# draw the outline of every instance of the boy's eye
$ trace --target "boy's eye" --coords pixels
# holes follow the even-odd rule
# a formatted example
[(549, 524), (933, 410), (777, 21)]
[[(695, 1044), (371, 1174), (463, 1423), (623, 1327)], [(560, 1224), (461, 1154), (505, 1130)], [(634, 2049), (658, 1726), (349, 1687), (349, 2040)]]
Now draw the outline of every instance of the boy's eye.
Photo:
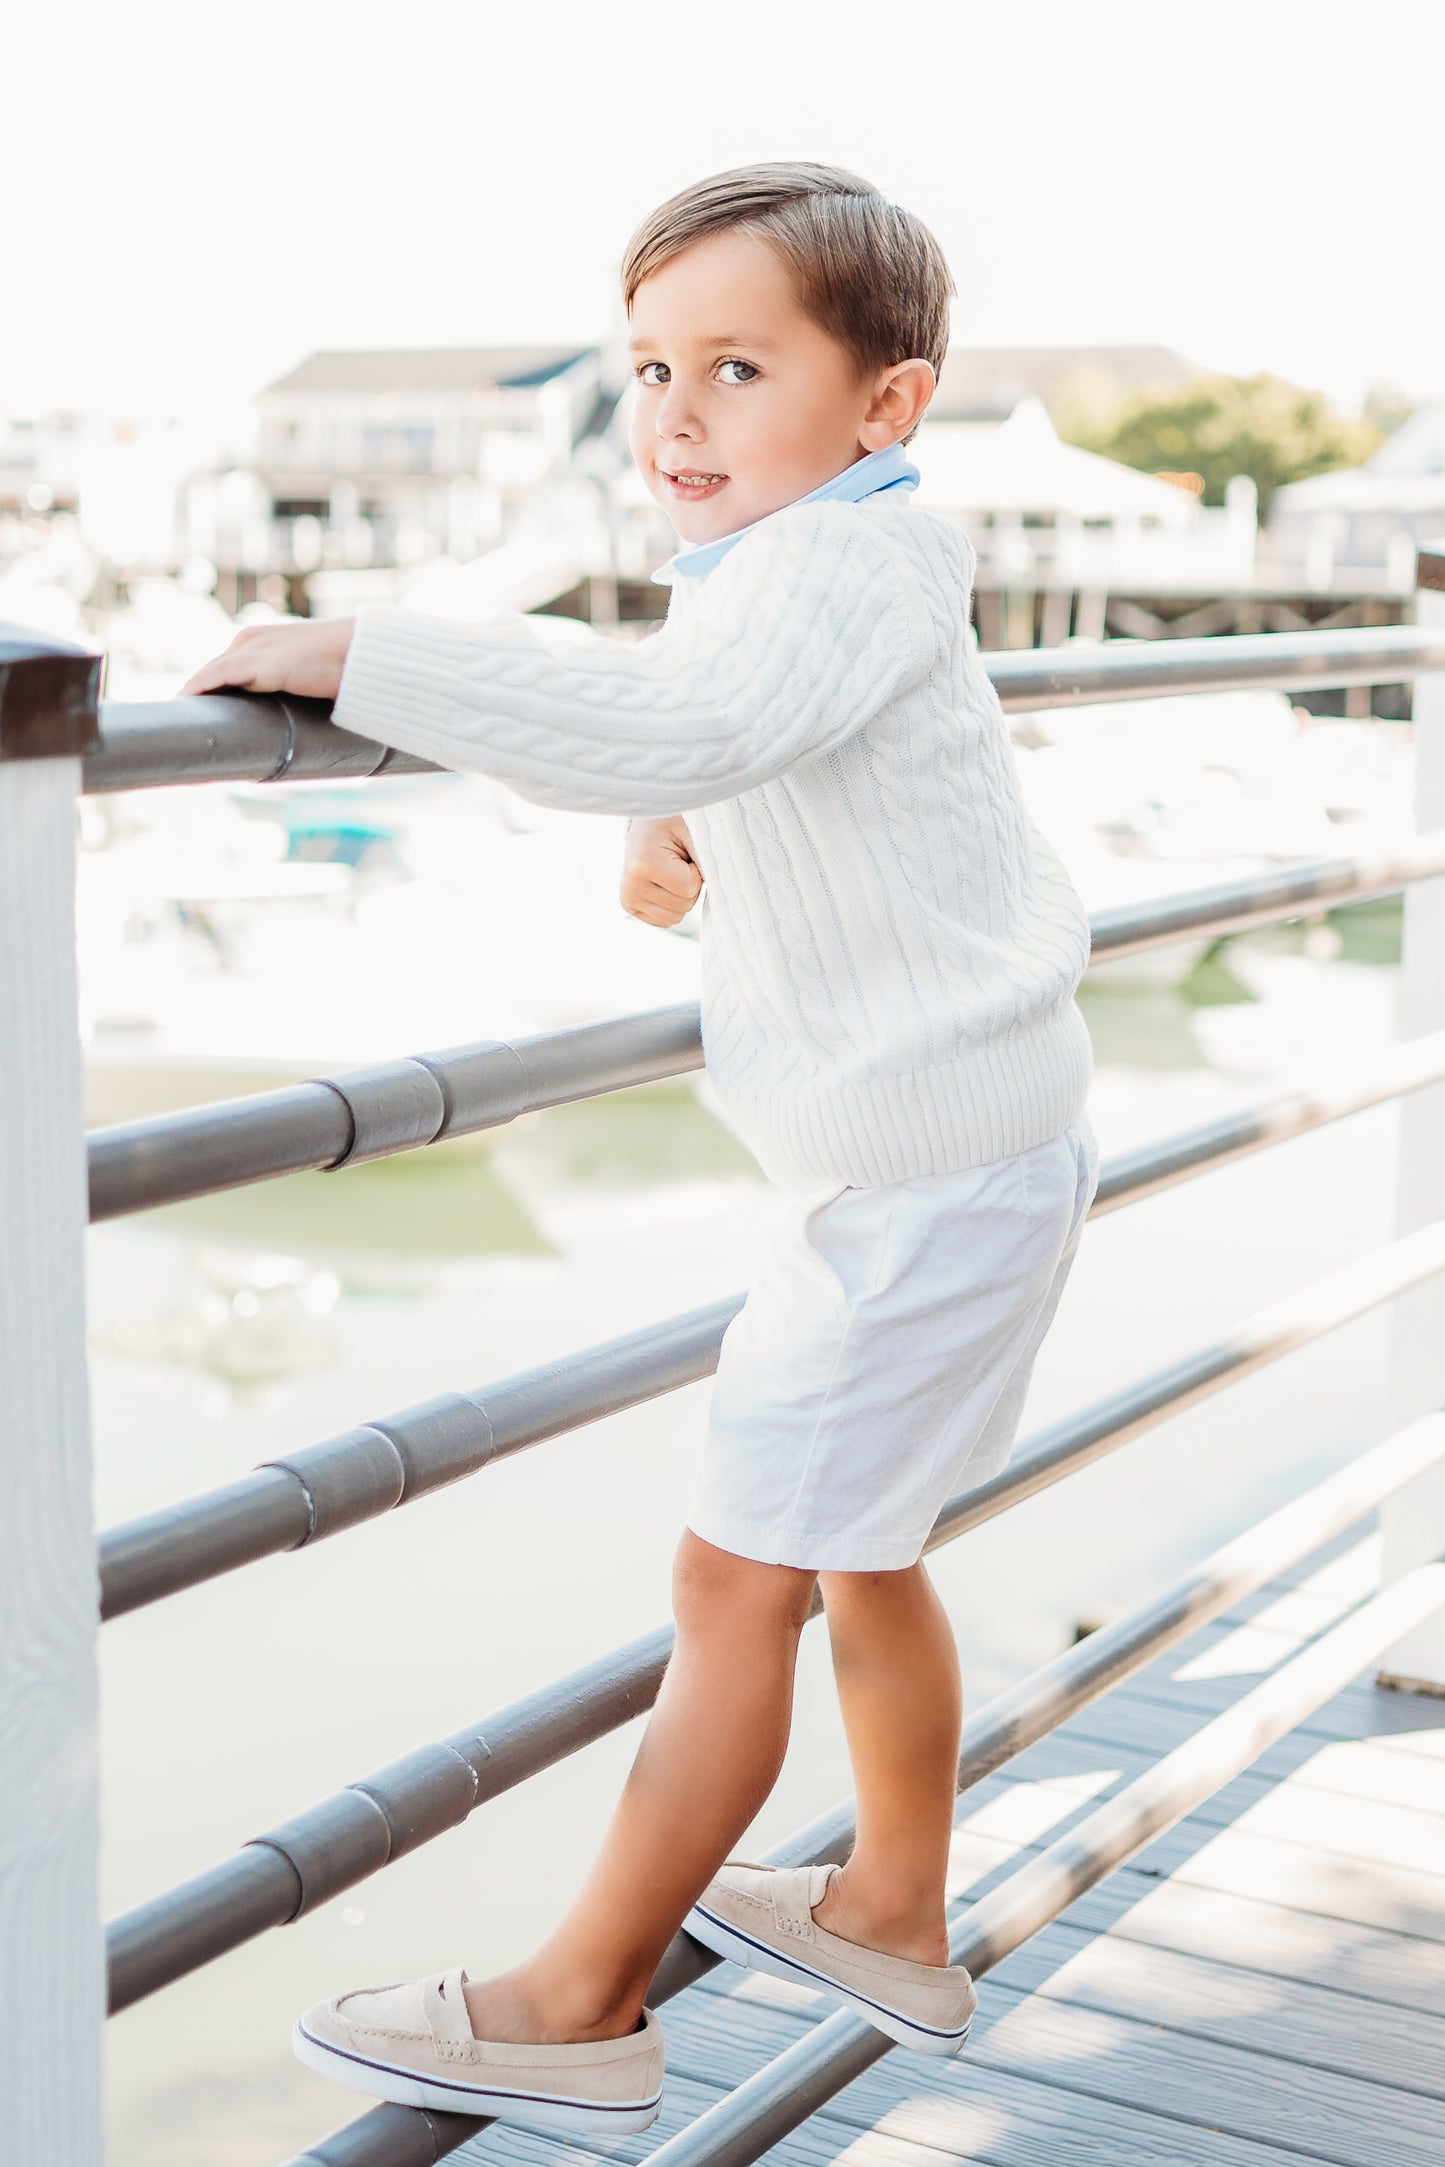
[[(719, 364), (719, 376), (721, 381), (728, 384), (743, 384), (751, 381), (760, 373), (753, 365), (736, 358), (729, 358)], [(730, 375), (724, 372), (735, 372)]]
[(640, 365), (636, 373), (640, 381), (645, 385), (660, 386), (670, 380), (670, 373), (665, 364), (658, 362), (649, 362)]

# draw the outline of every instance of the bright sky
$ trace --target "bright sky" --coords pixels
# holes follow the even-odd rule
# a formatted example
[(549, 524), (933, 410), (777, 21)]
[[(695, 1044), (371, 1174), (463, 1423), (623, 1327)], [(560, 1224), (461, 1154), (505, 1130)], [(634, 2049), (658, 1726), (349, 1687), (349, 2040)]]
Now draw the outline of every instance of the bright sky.
[(1189, 9), (1136, 0), (769, 0), (611, 7), (591, 0), (271, 0), (225, 8), (200, 0), (57, 1), (13, 11), (4, 37), (7, 199), (0, 407), (75, 402), (142, 411), (215, 409), (242, 400), (313, 347), (593, 339), (607, 328), (620, 246), (640, 214), (693, 177), (765, 156), (801, 156), (854, 166), (935, 226), (958, 278), (955, 337), (981, 343), (1165, 342), (1210, 367), (1275, 370), (1354, 400), (1373, 378), (1445, 395), (1445, 245), (1439, 160), (1445, 0), (1218, 0)]

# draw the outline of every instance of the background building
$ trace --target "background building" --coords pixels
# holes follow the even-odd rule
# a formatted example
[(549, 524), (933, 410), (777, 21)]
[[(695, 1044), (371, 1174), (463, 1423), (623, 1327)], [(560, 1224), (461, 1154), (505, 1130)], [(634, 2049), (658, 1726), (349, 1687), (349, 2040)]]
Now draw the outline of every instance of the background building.
[(1362, 574), (1383, 573), (1388, 587), (1407, 589), (1412, 583), (1416, 546), (1445, 532), (1445, 405), (1445, 400), (1419, 407), (1360, 467), (1329, 472), (1280, 487), (1271, 507), (1266, 537), (1271, 564), (1297, 568), (1311, 586), (1321, 587)]
[(531, 347), (316, 352), (259, 394), (253, 474), (198, 477), (190, 486), (187, 521), (191, 546), (213, 560), (241, 598), (257, 576), (281, 575), (293, 605), (302, 599), (297, 586), (313, 574), (472, 559), (511, 539), (530, 518), (540, 491), (567, 470), (578, 443), (599, 425), (614, 402), (601, 394), (598, 349)]

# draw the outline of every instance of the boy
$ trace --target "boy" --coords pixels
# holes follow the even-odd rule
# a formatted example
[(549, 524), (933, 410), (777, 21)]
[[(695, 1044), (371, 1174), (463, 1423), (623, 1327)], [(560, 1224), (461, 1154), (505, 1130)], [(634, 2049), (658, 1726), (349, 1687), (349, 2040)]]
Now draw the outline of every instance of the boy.
[[(643, 1997), (678, 1926), (735, 1961), (824, 1987), (896, 2039), (935, 2054), (959, 2048), (975, 2001), (966, 1972), (948, 1965), (943, 1901), (961, 1716), (955, 1643), (919, 1560), (941, 1503), (999, 1470), (1093, 1190), (1088, 1041), (1073, 998), (1087, 956), (1088, 924), (1065, 874), (1023, 814), (1003, 718), (967, 631), (971, 551), (957, 534), (910, 509), (917, 473), (904, 456), (944, 357), (951, 283), (934, 237), (854, 175), (811, 165), (768, 165), (715, 176), (661, 206), (634, 235), (623, 269), (637, 385), (631, 448), (681, 537), (666, 627), (640, 645), (568, 638), (520, 616), (467, 628), (380, 609), (350, 623), (250, 630), (186, 689), (232, 686), (334, 697), (336, 721), (369, 737), (493, 775), (541, 803), (631, 815), (623, 900), (637, 915), (666, 924), (703, 892), (703, 1041), (713, 1087), (788, 1202), (783, 1226), (723, 1343), (702, 1466), (674, 1570), (677, 1648), (601, 1853), (575, 1903), (535, 1955), (507, 1975), (471, 1981), (463, 1971), (321, 2004), (296, 2029), (301, 2059), (354, 2088), (405, 2103), (602, 2133), (643, 2128), (658, 2112), (662, 2038)], [(797, 1639), (820, 1578), (857, 1791), (858, 1838), (846, 1866), (769, 1871), (729, 1860), (776, 1779), (787, 1740)]]

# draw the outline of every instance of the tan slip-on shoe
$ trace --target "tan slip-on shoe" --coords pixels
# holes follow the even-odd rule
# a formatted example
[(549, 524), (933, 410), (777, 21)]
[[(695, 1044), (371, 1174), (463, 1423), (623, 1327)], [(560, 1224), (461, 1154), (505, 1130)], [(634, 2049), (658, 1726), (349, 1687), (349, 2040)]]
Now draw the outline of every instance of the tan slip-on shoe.
[(517, 2121), (533, 2128), (564, 2133), (622, 2134), (646, 2129), (659, 2114), (664, 2066), (664, 2041), (656, 2015), (646, 2010), (638, 2030), (619, 2039), (563, 2045), (528, 2045), (480, 2040), (473, 2036), (463, 1990), (467, 1974), (460, 1968), (416, 1982), (346, 1994), (308, 2009), (294, 2026), (293, 2047), (305, 2066), (352, 2089), (396, 2104)]
[(977, 1998), (969, 1974), (962, 1966), (934, 1967), (859, 1946), (827, 1932), (811, 1916), (838, 1867), (834, 1864), (783, 1869), (729, 1860), (683, 1921), (686, 1933), (737, 1965), (828, 1990), (897, 2042), (935, 2057), (955, 2054), (965, 2042)]

